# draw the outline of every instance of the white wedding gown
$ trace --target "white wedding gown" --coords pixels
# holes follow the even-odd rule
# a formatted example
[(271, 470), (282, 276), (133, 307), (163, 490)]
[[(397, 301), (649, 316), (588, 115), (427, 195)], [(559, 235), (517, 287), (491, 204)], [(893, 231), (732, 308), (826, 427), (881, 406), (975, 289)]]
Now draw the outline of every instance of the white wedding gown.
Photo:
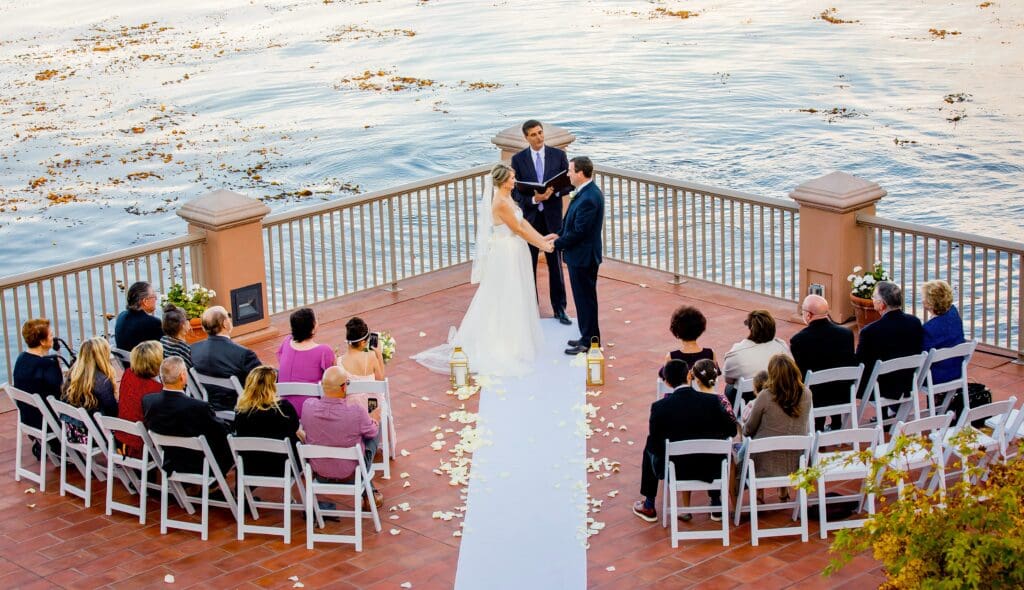
[[(531, 259), (527, 243), (504, 224), (495, 224), (487, 244), (488, 249), (479, 272), (479, 286), (457, 332), (443, 345), (429, 349), (412, 357), (416, 361), (437, 372), (448, 372), (448, 361), (454, 346), (461, 346), (468, 357), (471, 372), (488, 376), (522, 376), (533, 370), (542, 342), (542, 336)], [(522, 220), (522, 211), (515, 205), (516, 220)]]

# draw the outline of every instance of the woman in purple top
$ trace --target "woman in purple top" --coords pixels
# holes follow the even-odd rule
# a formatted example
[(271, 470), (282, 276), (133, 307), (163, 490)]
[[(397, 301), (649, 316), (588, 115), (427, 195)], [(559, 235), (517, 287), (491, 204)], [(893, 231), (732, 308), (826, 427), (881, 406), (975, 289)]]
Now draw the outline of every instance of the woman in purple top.
[(314, 341), (317, 325), (314, 313), (311, 308), (301, 308), (290, 314), (291, 334), (284, 339), (277, 353), (279, 365), (278, 382), (319, 383), (326, 369), (335, 365), (335, 357), (329, 345), (319, 344)]

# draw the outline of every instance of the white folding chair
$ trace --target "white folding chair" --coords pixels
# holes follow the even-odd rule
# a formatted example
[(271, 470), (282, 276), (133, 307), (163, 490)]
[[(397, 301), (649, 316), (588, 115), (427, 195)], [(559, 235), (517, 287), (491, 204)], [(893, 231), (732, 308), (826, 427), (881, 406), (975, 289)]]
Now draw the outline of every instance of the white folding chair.
[(1015, 447), (1011, 449), (1011, 444), (1016, 440), (1024, 439), (1024, 408), (1020, 409), (1013, 409), (1007, 415), (1001, 419), (997, 417), (990, 418), (985, 422), (986, 426), (995, 429), (1001, 421), (1003, 425), (1003, 446), (1001, 450), (1002, 460), (1005, 461), (1016, 456), (1020, 450), (1020, 443)]
[[(107, 479), (105, 468), (107, 464), (103, 457), (108, 446), (106, 438), (93, 422), (92, 418), (85, 409), (73, 406), (55, 398), (50, 398), (49, 403), (60, 423), (61, 458), (59, 491), (61, 496), (65, 496), (68, 492), (84, 500), (85, 507), (91, 507), (92, 477), (102, 482)], [(84, 481), (83, 487), (75, 486), (68, 481), (68, 462), (75, 456), (79, 457), (84, 464), (80, 471)], [(85, 442), (73, 442), (68, 438), (72, 428), (70, 420), (79, 423), (85, 432)]]
[[(955, 396), (959, 393), (963, 399), (963, 407), (965, 411), (970, 409), (970, 404), (968, 392), (967, 369), (978, 344), (976, 340), (971, 340), (952, 347), (930, 350), (927, 364), (923, 367), (919, 376), (918, 391), (922, 392), (926, 398), (928, 415), (936, 415), (945, 414)], [(934, 383), (931, 374), (931, 368), (936, 364), (947, 359), (962, 358), (959, 378), (942, 383)], [(941, 401), (937, 400), (941, 393)]]
[(667, 395), (675, 391), (660, 378), (657, 378), (655, 392), (656, 390), (655, 401), (663, 399)]
[(815, 429), (814, 421), (820, 418), (832, 416), (842, 416), (842, 423), (838, 426), (830, 423), (830, 429), (835, 430), (856, 427), (855, 423), (857, 416), (857, 395), (863, 373), (863, 363), (855, 367), (841, 367), (818, 371), (808, 370), (805, 379), (805, 385), (813, 391), (812, 387), (837, 382), (850, 382), (849, 393), (849, 399), (839, 403), (827, 406), (814, 405), (812, 415), (812, 433)]
[[(235, 462), (236, 494), (238, 501), (237, 524), (237, 540), (243, 540), (245, 532), (282, 536), (286, 545), (291, 543), (291, 510), (304, 510), (304, 497), (301, 477), (292, 450), (291, 442), (287, 439), (275, 439), (256, 437), (236, 437), (229, 435), (228, 441)], [(282, 456), (284, 460), (281, 476), (255, 475), (246, 472), (245, 459), (246, 454), (258, 452)], [(283, 524), (279, 527), (245, 524), (245, 514), (247, 505), (254, 519), (259, 520), (258, 508), (278, 509), (283, 511)], [(254, 499), (252, 488), (279, 488), (282, 493), (282, 502), (273, 502)], [(292, 495), (293, 486), (299, 488), (299, 501), (295, 502)]]
[[(662, 509), (662, 525), (667, 528), (668, 522), (672, 522), (670, 538), (673, 548), (677, 548), (680, 539), (721, 539), (724, 547), (729, 545), (728, 505), (729, 467), (732, 450), (732, 439), (696, 439), (671, 442), (666, 439), (664, 486)], [(686, 532), (680, 531), (678, 525), (679, 508), (678, 499), (679, 492), (718, 491), (721, 495), (722, 506), (693, 506), (684, 508), (687, 512), (698, 513), (709, 513), (720, 512), (722, 525), (720, 530), (706, 530)], [(679, 479), (676, 469), (672, 458), (695, 454), (722, 455), (720, 476), (711, 482), (707, 482), (699, 480)]]
[[(49, 448), (50, 441), (59, 441), (61, 429), (50, 408), (39, 394), (30, 394), (7, 384), (6, 389), (8, 395), (15, 404), (18, 410), (18, 419), (16, 423), (15, 476), (16, 481), (20, 481), (22, 477), (34, 482), (39, 486), (40, 491), (45, 491), (46, 473), (46, 460), (47, 456), (58, 467), (61, 462), (60, 457)], [(38, 472), (31, 471), (23, 467), (23, 438), (40, 442), (40, 458)], [(36, 408), (42, 417), (41, 426), (37, 428), (23, 423), (22, 409), (17, 402)], [(75, 456), (76, 466), (84, 467)]]
[[(920, 405), (918, 397), (917, 386), (923, 367), (927, 361), (929, 354), (923, 351), (922, 353), (883, 361), (876, 361), (868, 380), (858, 414), (856, 423), (858, 428), (862, 423), (867, 406), (873, 403), (876, 414), (876, 423), (884, 428), (898, 421), (905, 421), (912, 409), (915, 420), (920, 418)], [(908, 371), (913, 371), (913, 375), (909, 382), (909, 390), (899, 392), (899, 396), (895, 398), (883, 397), (878, 381), (880, 377), (897, 372)], [(896, 407), (895, 415), (887, 419), (884, 415), (884, 409)]]
[[(742, 463), (734, 520), (734, 524), (738, 526), (742, 512), (750, 512), (751, 534), (751, 545), (757, 546), (761, 537), (799, 535), (805, 543), (808, 539), (807, 510), (807, 494), (803, 488), (796, 488), (796, 500), (759, 504), (757, 498), (757, 490), (775, 487), (787, 487), (793, 484), (789, 474), (778, 476), (756, 476), (755, 456), (762, 453), (777, 451), (791, 451), (800, 453), (798, 470), (805, 469), (812, 441), (809, 435), (801, 436), (777, 436), (751, 439), (745, 438), (745, 453)], [(798, 526), (765, 528), (759, 528), (758, 512), (761, 508), (771, 510), (796, 509)], [(743, 493), (746, 488), (749, 496), (749, 507), (743, 504)]]
[[(381, 531), (380, 519), (373, 497), (371, 482), (372, 476), (367, 470), (363, 457), (364, 453), (362, 446), (358, 445), (351, 447), (331, 447), (319, 445), (305, 445), (301, 443), (297, 445), (299, 459), (304, 473), (307, 538), (307, 549), (313, 549), (315, 541), (338, 543), (354, 543), (356, 551), (362, 551), (362, 519), (368, 515), (372, 518), (376, 533)], [(357, 462), (352, 483), (348, 484), (320, 482), (316, 480), (310, 459), (349, 460)], [(354, 534), (348, 535), (318, 533), (314, 532), (314, 519), (318, 528), (324, 528), (323, 516), (354, 516)], [(318, 495), (322, 494), (351, 496), (354, 506), (353, 510), (326, 509), (318, 508)], [(366, 497), (370, 510), (370, 515), (363, 514), (362, 499)]]
[(322, 397), (322, 390), (320, 384), (316, 383), (284, 382), (279, 382), (277, 385), (277, 393), (280, 399), (289, 401), (301, 415), (301, 408), (305, 400), (309, 398), (318, 398)]
[[(957, 424), (947, 430), (943, 441), (943, 462), (946, 466), (954, 454), (960, 461), (959, 467), (944, 473), (945, 477), (961, 475), (964, 480), (970, 482), (972, 473), (968, 466), (969, 460), (979, 452), (976, 468), (984, 472), (992, 459), (1005, 453), (1005, 417), (1009, 415), (1016, 403), (1016, 397), (1011, 396), (1008, 400), (981, 405), (963, 412)], [(974, 427), (972, 423), (976, 421), (984, 421), (989, 419), (996, 419), (996, 426), (990, 435)], [(934, 490), (938, 483), (934, 477), (928, 490)]]
[[(119, 476), (114, 478), (108, 477), (106, 489), (106, 515), (111, 515), (114, 510), (137, 516), (140, 524), (145, 524), (148, 490), (160, 491), (160, 484), (148, 481), (149, 471), (162, 465), (162, 458), (149, 436), (148, 432), (141, 422), (130, 422), (123, 419), (95, 413), (96, 423), (107, 439), (107, 473), (123, 474), (127, 481)], [(116, 433), (138, 436), (142, 441), (142, 456), (137, 458), (122, 454), (117, 449)], [(130, 494), (138, 493), (139, 501), (137, 506), (120, 502), (114, 500), (114, 479), (120, 479)], [(190, 514), (195, 513), (192, 505), (184, 499), (184, 492), (179, 483), (171, 481), (170, 488), (178, 503)]]
[(742, 422), (746, 420), (745, 409), (747, 403), (743, 395), (747, 393), (754, 394), (753, 379), (740, 378), (735, 386), (737, 390), (735, 400), (734, 415), (738, 421)]
[[(163, 457), (169, 447), (200, 452), (203, 456), (202, 469), (196, 472), (169, 471), (161, 464), (162, 479), (161, 484), (161, 534), (166, 534), (169, 528), (200, 532), (202, 540), (208, 540), (209, 524), (209, 506), (227, 507), (237, 520), (237, 505), (225, 478), (207, 441), (205, 435), (194, 437), (182, 437), (163, 435), (149, 430), (149, 436)], [(168, 514), (168, 500), (169, 486), (170, 482), (197, 485), (202, 489), (200, 497), (186, 496), (186, 502), (199, 501), (201, 517), (200, 523), (169, 519)], [(221, 501), (209, 499), (209, 486), (217, 482), (225, 500)]]
[(381, 413), (380, 431), (381, 443), (380, 447), (382, 458), (382, 462), (375, 462), (370, 465), (370, 470), (381, 469), (383, 479), (390, 479), (390, 459), (397, 457), (394, 442), (391, 438), (391, 433), (394, 427), (388, 379), (378, 381), (351, 381), (347, 390), (347, 395), (365, 394), (377, 398)]
[[(921, 489), (932, 474), (929, 469), (934, 468), (935, 476), (944, 495), (946, 488), (942, 446), (953, 417), (951, 413), (906, 422), (897, 422), (892, 431), (890, 441), (876, 446), (876, 457), (881, 458), (895, 450), (901, 436), (913, 438), (900, 450), (877, 472), (876, 485), (882, 485), (886, 471), (892, 470), (898, 473), (897, 484), (895, 488), (898, 494), (902, 496), (905, 481), (913, 470), (920, 469), (921, 473), (916, 484)], [(890, 493), (894, 488), (888, 488), (883, 493)]]
[(194, 384), (198, 391), (203, 401), (209, 401), (209, 396), (206, 387), (207, 385), (229, 389), (233, 389), (240, 398), (243, 392), (243, 388), (237, 378), (233, 375), (226, 378), (220, 378), (202, 374), (193, 367), (189, 371), (192, 381), (189, 385)]
[[(875, 511), (875, 496), (868, 488), (872, 460), (881, 432), (877, 427), (873, 429), (845, 429), (816, 433), (814, 446), (811, 455), (810, 468), (820, 470), (816, 485), (817, 491), (816, 497), (808, 498), (808, 504), (817, 504), (819, 512), (820, 538), (827, 539), (828, 531), (862, 526), (868, 519), (849, 519), (837, 522), (828, 522), (827, 513), (827, 504), (856, 501), (860, 512), (866, 499), (868, 515), (873, 515)], [(827, 496), (827, 484), (833, 482), (849, 482), (858, 480), (862, 482), (860, 490), (857, 494), (844, 494), (831, 497)], [(850, 448), (832, 450), (841, 446)], [(862, 456), (866, 452), (869, 458)]]

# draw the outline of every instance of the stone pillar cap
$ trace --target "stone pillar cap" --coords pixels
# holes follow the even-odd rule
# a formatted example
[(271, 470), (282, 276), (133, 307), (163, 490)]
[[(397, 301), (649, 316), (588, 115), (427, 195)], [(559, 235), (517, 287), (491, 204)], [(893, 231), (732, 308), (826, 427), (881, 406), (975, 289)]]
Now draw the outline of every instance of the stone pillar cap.
[[(517, 152), (529, 146), (522, 132), (522, 123), (508, 128), (500, 132), (490, 139), (492, 143), (504, 151)], [(576, 137), (566, 129), (558, 126), (542, 122), (545, 134), (545, 144), (561, 148), (575, 141)]]
[(177, 215), (192, 225), (209, 230), (219, 231), (261, 220), (270, 212), (270, 208), (261, 201), (224, 189), (220, 189), (189, 201), (177, 210)]
[(886, 195), (887, 191), (877, 184), (840, 171), (835, 171), (822, 177), (808, 181), (798, 186), (790, 193), (790, 197), (802, 205), (842, 213), (863, 208), (876, 202)]

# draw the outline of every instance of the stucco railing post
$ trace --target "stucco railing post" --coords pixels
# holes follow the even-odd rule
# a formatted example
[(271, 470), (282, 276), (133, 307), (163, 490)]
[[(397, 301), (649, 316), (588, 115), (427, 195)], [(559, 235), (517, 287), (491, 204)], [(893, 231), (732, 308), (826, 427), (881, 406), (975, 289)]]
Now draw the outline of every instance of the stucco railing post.
[(869, 229), (857, 226), (856, 215), (861, 212), (874, 215), (876, 202), (888, 193), (878, 184), (838, 171), (804, 183), (795, 188), (789, 195), (800, 205), (800, 271), (800, 298), (807, 294), (810, 284), (823, 284), (834, 321), (845, 322), (854, 315), (847, 278), (854, 266), (870, 267), (874, 236)]
[[(491, 142), (501, 151), (501, 160), (508, 163), (514, 155), (528, 146), (522, 131), (522, 125), (520, 124), (508, 128), (500, 132), (491, 138)], [(567, 130), (559, 126), (543, 123), (546, 144), (566, 151), (569, 145), (577, 138)]]
[(271, 333), (267, 300), (268, 285), (266, 279), (262, 219), (270, 212), (270, 208), (260, 201), (228, 190), (217, 190), (187, 202), (176, 213), (188, 223), (189, 233), (204, 233), (206, 237), (202, 268), (203, 286), (213, 289), (217, 294), (212, 303), (231, 310), (231, 290), (259, 283), (261, 287), (263, 317), (257, 320), (234, 326), (233, 337), (246, 336), (245, 341), (267, 336)]

